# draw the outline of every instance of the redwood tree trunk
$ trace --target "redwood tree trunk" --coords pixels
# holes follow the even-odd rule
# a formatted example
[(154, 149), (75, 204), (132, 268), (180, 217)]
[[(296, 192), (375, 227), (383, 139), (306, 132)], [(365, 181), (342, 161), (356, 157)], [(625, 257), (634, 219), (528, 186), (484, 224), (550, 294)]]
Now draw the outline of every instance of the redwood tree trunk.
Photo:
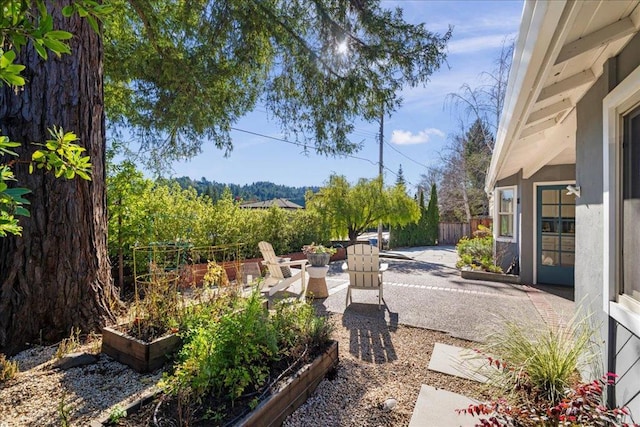
[(93, 163), (92, 181), (56, 179), (52, 174), (37, 170), (30, 176), (27, 164), (19, 164), (14, 168), (19, 186), (30, 188), (30, 218), (21, 218), (23, 236), (0, 238), (0, 352), (11, 354), (40, 339), (51, 342), (68, 335), (72, 325), (86, 331), (97, 329), (113, 317), (109, 301), (116, 301), (107, 253), (106, 195), (105, 190), (105, 122), (103, 105), (102, 44), (100, 37), (90, 27), (87, 21), (78, 17), (62, 18), (61, 11), (68, 1), (47, 1), (47, 7), (54, 18), (54, 28), (71, 32), (74, 36), (70, 43), (72, 54), (56, 58), (51, 52), (47, 61), (42, 60), (30, 46), (23, 49), (17, 62), (27, 66), (23, 73), (27, 80), (26, 87), (16, 92), (5, 86), (0, 90), (0, 130), (14, 141), (23, 142), (19, 154), (22, 161), (30, 159), (33, 148), (28, 142), (42, 142), (50, 137), (47, 130), (55, 125), (76, 133)]

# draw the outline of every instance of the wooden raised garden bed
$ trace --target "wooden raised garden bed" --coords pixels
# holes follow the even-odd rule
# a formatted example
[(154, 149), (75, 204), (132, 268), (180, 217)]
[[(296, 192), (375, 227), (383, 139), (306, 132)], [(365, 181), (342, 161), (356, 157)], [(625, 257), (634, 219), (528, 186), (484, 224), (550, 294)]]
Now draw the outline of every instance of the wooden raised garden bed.
[(145, 342), (130, 336), (114, 328), (106, 327), (102, 331), (102, 352), (119, 362), (129, 366), (138, 372), (144, 373), (153, 371), (163, 366), (168, 359), (168, 356), (177, 350), (180, 346), (181, 340), (177, 334), (170, 334), (156, 339), (150, 342)]
[(325, 352), (319, 356), (309, 365), (300, 370), (292, 380), (279, 391), (270, 396), (260, 404), (235, 426), (241, 427), (263, 427), (280, 426), (286, 417), (292, 413), (307, 400), (327, 373), (336, 367), (338, 363), (338, 341), (333, 341)]
[[(327, 349), (310, 364), (302, 368), (290, 378), (289, 382), (280, 389), (258, 405), (254, 410), (237, 423), (234, 427), (271, 427), (280, 426), (286, 417), (292, 413), (305, 402), (325, 376), (338, 365), (338, 345), (337, 341), (332, 341)], [(145, 405), (150, 404), (154, 396), (158, 396), (156, 392), (128, 405), (126, 409), (128, 414), (138, 411)], [(109, 425), (108, 418), (92, 421), (91, 426)]]

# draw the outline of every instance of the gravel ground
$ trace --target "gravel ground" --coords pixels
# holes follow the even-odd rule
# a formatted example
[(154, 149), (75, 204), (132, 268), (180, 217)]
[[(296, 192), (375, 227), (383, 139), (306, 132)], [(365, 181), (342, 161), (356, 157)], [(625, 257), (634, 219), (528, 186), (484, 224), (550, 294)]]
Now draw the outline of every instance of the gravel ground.
[[(480, 399), (488, 399), (486, 387), (474, 382), (427, 370), (434, 343), (439, 342), (462, 347), (473, 348), (475, 343), (454, 338), (445, 333), (400, 325), (388, 325), (383, 319), (382, 312), (378, 318), (347, 313), (343, 315), (337, 314), (330, 315), (336, 326), (334, 338), (338, 340), (340, 362), (335, 376), (320, 383), (313, 396), (284, 422), (284, 426), (406, 426), (409, 422), (422, 383)], [(384, 411), (382, 403), (391, 398), (397, 400), (397, 406), (391, 411)]]
[[(472, 342), (454, 338), (444, 333), (399, 325), (389, 325), (384, 319), (383, 314), (371, 316), (349, 313), (330, 315), (336, 327), (334, 334), (339, 343), (340, 363), (335, 375), (330, 379), (323, 380), (312, 397), (285, 421), (285, 426), (404, 426), (408, 424), (422, 383), (479, 398), (486, 398), (480, 385), (461, 379), (428, 371), (427, 366), (435, 342), (473, 348)], [(61, 425), (61, 401), (72, 426), (85, 426), (92, 419), (109, 414), (117, 406), (123, 406), (139, 397), (159, 380), (161, 373), (141, 375), (103, 355), (99, 355), (97, 363), (62, 371), (51, 367), (56, 347), (39, 347), (21, 353), (13, 359), (20, 363), (21, 371), (16, 378), (0, 385), (0, 427)], [(388, 398), (396, 399), (398, 403), (392, 411), (383, 411), (382, 404)], [(96, 342), (84, 346), (82, 350), (90, 352), (99, 348)]]

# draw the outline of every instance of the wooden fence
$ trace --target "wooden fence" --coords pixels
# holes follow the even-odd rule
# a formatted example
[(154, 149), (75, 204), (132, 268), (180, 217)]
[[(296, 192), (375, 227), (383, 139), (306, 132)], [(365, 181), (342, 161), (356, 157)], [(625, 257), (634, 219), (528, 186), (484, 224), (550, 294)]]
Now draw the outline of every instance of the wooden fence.
[(471, 237), (472, 233), (477, 230), (480, 225), (487, 227), (491, 226), (492, 222), (492, 218), (472, 218), (471, 223), (453, 222), (441, 222), (439, 225), (439, 234), (438, 245), (456, 245), (461, 238), (466, 236)]

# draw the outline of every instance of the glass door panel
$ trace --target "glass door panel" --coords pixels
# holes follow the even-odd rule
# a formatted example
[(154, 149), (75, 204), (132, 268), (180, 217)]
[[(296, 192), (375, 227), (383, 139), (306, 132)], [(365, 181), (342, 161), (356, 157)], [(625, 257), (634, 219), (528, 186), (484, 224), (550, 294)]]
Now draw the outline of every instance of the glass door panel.
[(566, 194), (566, 186), (561, 185), (553, 186), (539, 186), (537, 196), (537, 243), (537, 279), (538, 283), (573, 285), (575, 250), (575, 196)]

